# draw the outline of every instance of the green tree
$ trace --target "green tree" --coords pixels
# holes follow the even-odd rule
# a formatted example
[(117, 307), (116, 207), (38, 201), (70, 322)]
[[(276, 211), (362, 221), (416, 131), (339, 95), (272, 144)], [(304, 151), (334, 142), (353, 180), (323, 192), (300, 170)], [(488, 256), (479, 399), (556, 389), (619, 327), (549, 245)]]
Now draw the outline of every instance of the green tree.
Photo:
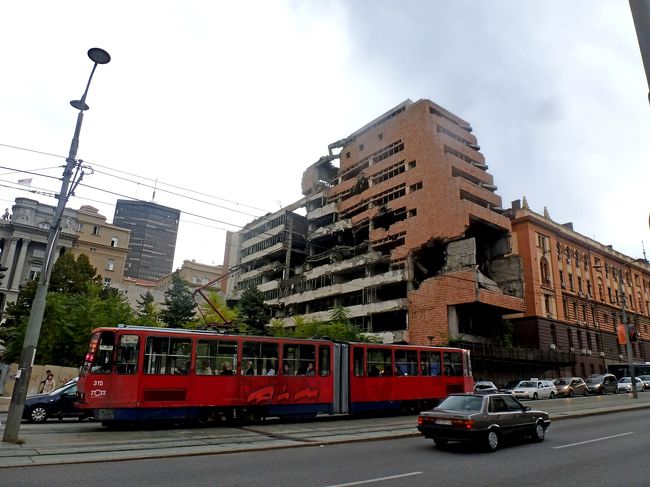
[(159, 312), (156, 306), (154, 296), (150, 291), (147, 291), (140, 295), (140, 299), (137, 301), (136, 312), (136, 316), (134, 320), (134, 323), (141, 326), (156, 326), (160, 323), (158, 322)]
[(221, 315), (215, 312), (213, 308), (206, 302), (199, 305), (200, 313), (201, 317), (197, 320), (197, 324), (204, 327), (212, 325), (224, 323), (224, 319), (222, 317), (230, 324), (236, 322), (238, 319), (238, 313), (236, 309), (230, 308), (226, 304), (225, 299), (215, 290), (211, 289), (207, 291), (207, 297), (210, 301), (217, 309)]
[(72, 253), (68, 252), (59, 257), (53, 266), (48, 290), (49, 292), (70, 293), (81, 293), (85, 292), (88, 285), (92, 283), (100, 284), (102, 279), (97, 273), (96, 268), (91, 265), (87, 255), (83, 254), (78, 255), (76, 259)]
[(172, 275), (170, 288), (164, 293), (165, 297), (163, 305), (163, 309), (160, 314), (162, 321), (170, 327), (181, 327), (193, 321), (196, 305), (188, 284), (180, 275), (179, 271), (175, 271)]
[(295, 327), (286, 327), (282, 321), (278, 319), (271, 320), (271, 324), (270, 331), (273, 336), (282, 337), (310, 338), (315, 337), (320, 337), (351, 342), (376, 342), (373, 338), (363, 334), (358, 328), (350, 323), (349, 314), (349, 310), (343, 307), (337, 307), (330, 311), (330, 321), (307, 321), (301, 316), (297, 316), (293, 317)]
[[(48, 293), (36, 357), (36, 362), (49, 363), (65, 366), (78, 366), (83, 358), (92, 329), (101, 326), (114, 326), (120, 323), (129, 323), (133, 317), (133, 313), (124, 294), (115, 289), (101, 285), (93, 267), (89, 265), (87, 257), (76, 258), (66, 254), (57, 260), (53, 267), (52, 274), (57, 276), (54, 287)], [(9, 319), (0, 330), (0, 335), (5, 341), (7, 349), (3, 358), (8, 361), (17, 361), (20, 355), (36, 285), (30, 282), (21, 289), (16, 303), (8, 306)]]
[(241, 298), (237, 305), (237, 309), (239, 316), (240, 332), (249, 334), (266, 335), (265, 325), (269, 322), (268, 313), (268, 308), (264, 303), (264, 299), (263, 295), (254, 285), (243, 291)]

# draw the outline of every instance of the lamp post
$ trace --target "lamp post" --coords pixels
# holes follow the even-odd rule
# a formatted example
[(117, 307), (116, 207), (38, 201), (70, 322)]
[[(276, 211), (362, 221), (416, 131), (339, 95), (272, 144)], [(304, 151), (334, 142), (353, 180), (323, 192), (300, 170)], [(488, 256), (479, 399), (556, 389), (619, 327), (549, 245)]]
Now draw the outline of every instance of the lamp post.
[(630, 374), (632, 389), (634, 398), (638, 398), (638, 392), (636, 386), (633, 358), (633, 353), (631, 341), (631, 330), (630, 325), (627, 319), (626, 308), (626, 296), (622, 286), (622, 280), (623, 280), (621, 267), (618, 270), (618, 283), (619, 293), (622, 297), (621, 302), (622, 324), (625, 328), (626, 334), (626, 347), (628, 358), (628, 366)]
[(75, 129), (63, 174), (61, 190), (58, 196), (58, 203), (53, 216), (49, 230), (44, 262), (33, 301), (24, 340), (18, 369), (15, 377), (16, 381), (13, 392), (3, 438), (4, 442), (17, 442), (23, 411), (42, 323), (53, 259), (60, 231), (60, 226), (65, 206), (70, 195), (70, 185), (73, 171), (77, 165), (76, 158), (84, 112), (90, 108), (85, 102), (90, 84), (98, 64), (107, 64), (111, 59), (107, 52), (98, 48), (91, 48), (87, 54), (94, 64), (84, 92), (80, 100), (74, 100), (69, 103), (79, 111)]

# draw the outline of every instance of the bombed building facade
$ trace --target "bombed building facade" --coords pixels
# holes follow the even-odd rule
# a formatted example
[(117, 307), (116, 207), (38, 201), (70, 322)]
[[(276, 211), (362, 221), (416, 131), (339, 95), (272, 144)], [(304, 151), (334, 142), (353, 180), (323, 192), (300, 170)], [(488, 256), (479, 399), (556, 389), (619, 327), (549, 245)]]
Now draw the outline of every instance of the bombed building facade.
[(406, 342), (416, 344), (446, 344), (452, 341), (498, 344), (504, 340), (503, 316), (522, 313), (525, 309), (521, 257), (512, 253), (510, 220), (504, 213), (495, 185), (470, 124), (427, 99), (414, 102), (407, 100), (328, 148), (328, 153), (305, 170), (302, 180), (302, 199), (289, 207), (251, 222), (241, 231), (227, 236), (224, 266), (237, 269), (224, 285), (228, 299), (236, 299), (250, 284), (258, 287), (277, 317), (289, 322), (297, 315), (316, 320), (327, 319), (334, 306), (346, 307), (353, 322), (366, 332), (376, 334), (386, 342)]

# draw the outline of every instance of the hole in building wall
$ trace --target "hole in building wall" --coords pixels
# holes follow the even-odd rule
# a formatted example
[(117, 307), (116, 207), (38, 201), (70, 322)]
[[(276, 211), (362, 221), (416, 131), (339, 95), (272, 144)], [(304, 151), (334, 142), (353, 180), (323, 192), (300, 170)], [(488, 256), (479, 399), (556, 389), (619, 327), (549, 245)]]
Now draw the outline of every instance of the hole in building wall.
[(420, 283), (426, 279), (439, 274), (446, 262), (446, 252), (447, 244), (443, 239), (435, 238), (429, 241), (423, 246), (413, 252), (414, 284), (417, 290)]

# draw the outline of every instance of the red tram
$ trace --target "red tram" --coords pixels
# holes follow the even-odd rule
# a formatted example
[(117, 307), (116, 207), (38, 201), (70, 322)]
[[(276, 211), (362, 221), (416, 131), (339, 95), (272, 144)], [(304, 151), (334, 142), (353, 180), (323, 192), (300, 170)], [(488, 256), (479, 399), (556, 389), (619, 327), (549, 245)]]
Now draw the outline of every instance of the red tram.
[(79, 408), (93, 410), (93, 416), (106, 424), (119, 421), (205, 419), (220, 415), (259, 418), (274, 416), (309, 417), (318, 414), (351, 414), (370, 411), (404, 409), (421, 410), (430, 408), (450, 392), (470, 392), (473, 387), (469, 351), (457, 348), (336, 342), (322, 339), (301, 339), (227, 335), (208, 331), (124, 326), (113, 328), (98, 328), (93, 331), (78, 383)]

